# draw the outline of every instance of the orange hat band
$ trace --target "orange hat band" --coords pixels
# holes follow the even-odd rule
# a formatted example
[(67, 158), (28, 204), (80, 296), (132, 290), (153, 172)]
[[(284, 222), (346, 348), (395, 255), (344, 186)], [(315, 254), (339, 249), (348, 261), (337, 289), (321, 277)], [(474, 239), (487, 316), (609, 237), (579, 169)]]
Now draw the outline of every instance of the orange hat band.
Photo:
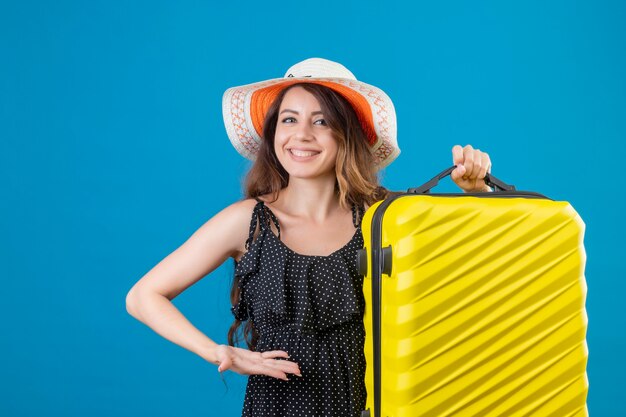
[(353, 108), (368, 140), (369, 145), (372, 146), (376, 143), (377, 137), (370, 105), (363, 96), (351, 88), (340, 84), (326, 81), (312, 81), (299, 79), (292, 81), (287, 81), (261, 88), (253, 92), (250, 103), (250, 117), (255, 130), (260, 137), (262, 137), (263, 123), (269, 108), (280, 92), (286, 87), (293, 84), (305, 82), (323, 85), (335, 91), (343, 96), (350, 104)]

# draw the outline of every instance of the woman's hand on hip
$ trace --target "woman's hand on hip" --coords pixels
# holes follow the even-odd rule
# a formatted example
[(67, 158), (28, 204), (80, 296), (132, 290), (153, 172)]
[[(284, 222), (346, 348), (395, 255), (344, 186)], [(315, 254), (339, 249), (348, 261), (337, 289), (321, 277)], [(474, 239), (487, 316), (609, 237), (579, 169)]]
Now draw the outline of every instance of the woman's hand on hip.
[(288, 380), (287, 373), (301, 376), (301, 372), (297, 363), (285, 359), (289, 357), (287, 352), (278, 350), (262, 352), (256, 352), (241, 348), (225, 345), (217, 345), (214, 354), (217, 363), (219, 364), (218, 371), (222, 372), (229, 369), (239, 374), (246, 375), (261, 374), (284, 380)]
[(465, 192), (479, 192), (483, 191), (487, 192), (491, 190), (484, 181), (486, 174), (491, 172), (491, 161), (488, 154), (472, 147), (470, 144), (463, 147), (456, 145), (452, 148), (453, 162), (456, 167), (451, 174), (452, 180)]

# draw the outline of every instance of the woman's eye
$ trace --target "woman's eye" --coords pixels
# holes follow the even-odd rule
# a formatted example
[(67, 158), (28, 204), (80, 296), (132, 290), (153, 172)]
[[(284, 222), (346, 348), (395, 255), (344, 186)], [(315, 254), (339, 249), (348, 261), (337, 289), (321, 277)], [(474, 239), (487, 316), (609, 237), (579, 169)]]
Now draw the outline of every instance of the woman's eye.
[(322, 122), (320, 123), (319, 124), (325, 125), (327, 124), (325, 120), (326, 119), (320, 119), (316, 121), (315, 122), (315, 123)]
[(282, 120), (283, 123), (288, 122), (295, 120), (293, 117), (288, 117)]

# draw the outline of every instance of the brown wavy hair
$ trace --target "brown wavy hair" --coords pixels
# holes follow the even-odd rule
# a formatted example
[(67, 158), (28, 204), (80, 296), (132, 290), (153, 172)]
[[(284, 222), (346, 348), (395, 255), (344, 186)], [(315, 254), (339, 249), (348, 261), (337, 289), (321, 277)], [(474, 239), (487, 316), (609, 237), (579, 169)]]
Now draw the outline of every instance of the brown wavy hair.
[[(338, 149), (335, 166), (336, 176), (335, 190), (341, 207), (347, 209), (353, 204), (360, 206), (364, 204), (370, 205), (387, 197), (390, 191), (380, 185), (379, 172), (376, 166), (365, 135), (354, 109), (342, 95), (323, 85), (309, 82), (291, 84), (281, 91), (271, 105), (264, 119), (262, 141), (255, 162), (247, 174), (244, 183), (244, 200), (272, 193), (273, 201), (277, 201), (280, 190), (288, 185), (289, 175), (279, 162), (274, 149), (274, 141), (280, 106), (287, 91), (297, 86), (302, 87), (316, 98), (326, 121), (338, 143)], [(243, 324), (243, 338), (250, 349), (255, 351), (258, 335), (250, 319)], [(233, 346), (240, 341), (238, 330), (242, 324), (240, 320), (235, 320), (228, 332), (228, 344)], [(238, 287), (239, 277), (235, 276), (231, 290), (231, 302), (234, 306), (239, 301), (240, 291)]]

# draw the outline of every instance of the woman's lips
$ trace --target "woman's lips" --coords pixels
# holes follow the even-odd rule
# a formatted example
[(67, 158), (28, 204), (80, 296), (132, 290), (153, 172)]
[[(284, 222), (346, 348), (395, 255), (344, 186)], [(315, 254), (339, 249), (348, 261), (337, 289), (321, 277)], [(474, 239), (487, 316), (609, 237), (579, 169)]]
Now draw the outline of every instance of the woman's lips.
[(292, 158), (293, 159), (297, 161), (307, 161), (313, 159), (319, 154), (322, 152), (310, 150), (288, 149), (288, 151)]

